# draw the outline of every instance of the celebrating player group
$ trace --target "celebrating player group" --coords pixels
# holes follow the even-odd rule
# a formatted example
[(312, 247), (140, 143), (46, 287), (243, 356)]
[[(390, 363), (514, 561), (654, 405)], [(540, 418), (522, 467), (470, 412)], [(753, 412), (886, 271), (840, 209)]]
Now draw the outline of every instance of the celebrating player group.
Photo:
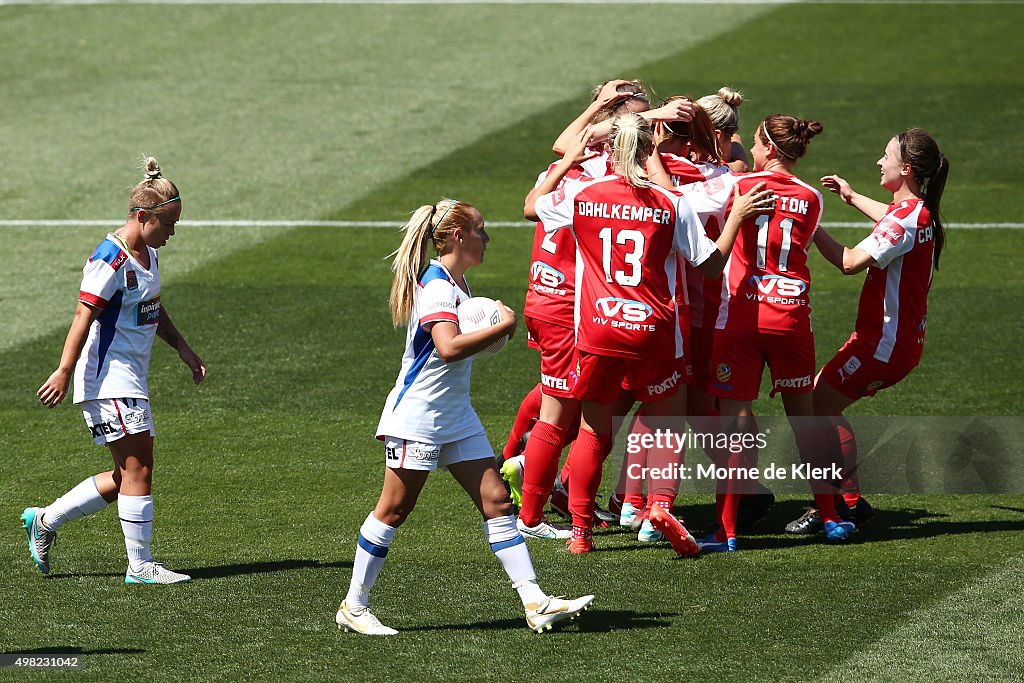
[[(668, 542), (679, 556), (738, 550), (738, 531), (765, 514), (775, 497), (762, 485), (725, 477), (717, 481), (715, 530), (697, 541), (672, 512), (680, 481), (662, 473), (682, 471), (682, 448), (628, 449), (606, 512), (594, 500), (617, 422), (639, 404), (628, 426), (632, 437), (668, 425), (738, 437), (739, 449), (705, 447), (708, 456), (727, 473), (757, 465), (757, 424), (752, 411), (765, 366), (791, 420), (800, 460), (817, 471), (841, 473), (811, 486), (815, 505), (785, 529), (791, 533), (822, 533), (830, 541), (843, 542), (874, 513), (856, 484), (856, 438), (841, 412), (853, 402), (898, 382), (919, 363), (924, 343), (927, 296), (945, 236), (938, 212), (949, 164), (927, 131), (911, 127), (888, 140), (879, 163), (882, 186), (893, 195), (888, 206), (857, 193), (838, 175), (822, 177), (819, 183), (876, 222), (870, 234), (854, 247), (845, 247), (821, 228), (822, 194), (795, 174), (797, 164), (824, 128), (821, 122), (775, 113), (757, 124), (748, 158), (737, 136), (741, 94), (729, 88), (696, 100), (678, 94), (653, 110), (640, 83), (612, 80), (597, 87), (592, 105), (564, 130), (553, 147), (563, 158), (544, 171), (526, 199), (524, 216), (537, 222), (525, 311), (529, 343), (541, 353), (540, 382), (524, 399), (503, 452), (501, 471), (520, 507), (517, 525), (524, 537), (566, 540), (571, 553), (592, 552), (594, 524), (620, 524), (637, 531), (639, 542)], [(868, 270), (853, 335), (831, 360), (817, 373), (811, 319), (811, 274), (807, 261), (812, 244), (844, 275)], [(559, 528), (542, 517), (549, 497), (552, 509), (573, 520), (571, 529)], [(564, 467), (558, 472), (559, 455), (571, 443)]]
[[(857, 193), (837, 174), (809, 183), (794, 174), (823, 123), (775, 113), (757, 124), (748, 154), (737, 135), (742, 95), (729, 87), (699, 99), (677, 94), (653, 109), (642, 83), (614, 79), (595, 88), (593, 101), (552, 143), (558, 159), (547, 167), (525, 198), (524, 215), (536, 224), (523, 322), (530, 346), (540, 352), (540, 382), (523, 400), (507, 442), (497, 459), (469, 399), (473, 356), (514, 335), (520, 323), (512, 309), (497, 301), (492, 326), (471, 331), (460, 328), (459, 305), (472, 298), (466, 272), (483, 264), (489, 238), (480, 211), (462, 200), (447, 198), (415, 209), (393, 258), (391, 322), (408, 328), (403, 363), (376, 430), (385, 464), (380, 497), (358, 530), (351, 584), (335, 615), (338, 626), (365, 635), (395, 635), (370, 609), (370, 594), (399, 528), (411, 513), (431, 470), (448, 469), (480, 511), (487, 541), (520, 598), (528, 626), (539, 633), (588, 610), (594, 595), (565, 600), (541, 590), (525, 538), (563, 540), (573, 555), (594, 552), (594, 526), (618, 524), (635, 531), (641, 543), (668, 543), (678, 556), (738, 550), (738, 532), (765, 512), (775, 499), (769, 489), (722, 478), (716, 486), (717, 525), (698, 541), (674, 512), (680, 477), (637, 476), (637, 472), (679, 471), (684, 453), (660, 443), (628, 451), (606, 510), (596, 503), (603, 465), (621, 428), (632, 439), (664, 428), (724, 432), (741, 448), (705, 448), (710, 459), (726, 469), (757, 463), (758, 451), (752, 402), (758, 397), (764, 365), (792, 421), (801, 462), (825, 470), (838, 464), (840, 475), (812, 488), (815, 505), (786, 528), (793, 533), (823, 533), (827, 540), (843, 543), (873, 512), (857, 488), (855, 436), (841, 413), (852, 403), (900, 381), (919, 363), (923, 349), (928, 291), (945, 239), (938, 211), (949, 165), (928, 132), (912, 127), (881, 143), (881, 184), (893, 197), (888, 205)], [(58, 527), (117, 503), (128, 556), (127, 584), (185, 583), (190, 578), (156, 563), (150, 551), (153, 523), (151, 484), (154, 427), (146, 379), (151, 346), (157, 335), (177, 350), (198, 385), (207, 368), (184, 340), (161, 303), (157, 251), (172, 236), (181, 212), (181, 194), (149, 158), (144, 180), (132, 190), (127, 222), (100, 242), (85, 265), (77, 310), (57, 369), (37, 392), (42, 403), (53, 408), (65, 398), (74, 375), (74, 398), (96, 443), (109, 448), (115, 468), (87, 479), (46, 507), (27, 507), (22, 516), (32, 559), (47, 574)], [(856, 322), (849, 340), (820, 371), (815, 366), (808, 253), (813, 246), (844, 275), (867, 271)], [(826, 188), (876, 222), (869, 235), (847, 248), (820, 227), (824, 201), (816, 185)], [(547, 503), (572, 522), (561, 528), (543, 517)]]

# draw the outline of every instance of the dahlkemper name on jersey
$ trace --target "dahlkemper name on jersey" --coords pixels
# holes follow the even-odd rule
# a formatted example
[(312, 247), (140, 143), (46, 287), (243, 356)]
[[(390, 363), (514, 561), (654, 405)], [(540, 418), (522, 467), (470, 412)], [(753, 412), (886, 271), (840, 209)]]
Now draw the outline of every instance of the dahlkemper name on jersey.
[(673, 224), (674, 216), (671, 211), (651, 207), (583, 201), (577, 203), (576, 212), (580, 216), (643, 222), (652, 222), (664, 225)]

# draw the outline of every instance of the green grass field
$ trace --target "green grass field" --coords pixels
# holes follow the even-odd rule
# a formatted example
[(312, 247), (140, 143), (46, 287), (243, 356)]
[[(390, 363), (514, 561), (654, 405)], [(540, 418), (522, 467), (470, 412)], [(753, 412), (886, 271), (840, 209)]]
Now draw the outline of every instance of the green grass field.
[[(184, 225), (161, 254), (164, 302), (211, 372), (197, 389), (171, 349), (157, 342), (150, 374), (157, 429), (156, 558), (193, 575), (192, 584), (157, 590), (123, 586), (124, 546), (114, 509), (62, 528), (51, 577), (43, 578), (30, 562), (17, 516), (110, 465), (105, 451), (92, 445), (76, 407), (40, 408), (33, 394), (56, 365), (71, 316), (82, 261), (107, 227), (0, 227), (0, 521), (0, 652), (80, 652), (86, 671), (42, 674), (47, 680), (512, 681), (720, 680), (745, 681), (1017, 680), (1024, 669), (1024, 495), (893, 494), (872, 496), (879, 518), (845, 548), (777, 533), (803, 509), (802, 496), (784, 496), (738, 554), (681, 562), (614, 529), (598, 533), (598, 552), (579, 559), (557, 545), (530, 545), (542, 584), (549, 592), (599, 595), (594, 609), (572, 625), (541, 637), (526, 631), (516, 597), (485, 543), (478, 516), (450, 476), (432, 478), (413, 517), (400, 531), (374, 595), (374, 609), (403, 635), (380, 641), (338, 632), (332, 616), (348, 585), (357, 529), (379, 492), (383, 463), (373, 430), (399, 365), (405, 331), (391, 329), (386, 302), (395, 232), (370, 228), (284, 227), (216, 228)], [(185, 220), (395, 220), (445, 193), (476, 204), (489, 221), (518, 220), (527, 188), (551, 158), (550, 142), (586, 103), (589, 86), (608, 77), (641, 77), (660, 95), (708, 93), (727, 83), (745, 92), (742, 133), (747, 139), (762, 116), (777, 110), (822, 120), (826, 129), (796, 170), (809, 181), (835, 171), (881, 200), (874, 163), (891, 134), (912, 124), (931, 129), (953, 164), (944, 204), (947, 222), (1020, 222), (1018, 189), (1024, 180), (1024, 144), (1014, 128), (1024, 100), (1021, 51), (1010, 34), (1024, 19), (1022, 5), (913, 5), (406, 5), (0, 6), (0, 219), (109, 220), (117, 228), (141, 151), (156, 156), (183, 191)], [(1020, 416), (1024, 407), (1017, 343), (1022, 331), (1024, 230), (952, 230), (930, 299), (928, 343), (923, 363), (906, 381), (851, 410), (854, 415)], [(519, 337), (504, 352), (474, 368), (474, 403), (496, 448), (503, 444), (520, 398), (536, 381), (537, 359)], [(523, 307), (531, 233), (494, 227), (486, 265), (469, 275), (476, 292)], [(812, 264), (818, 361), (824, 362), (851, 331), (861, 279), (842, 278), (818, 259)], [(679, 500), (689, 525), (703, 530), (713, 517), (713, 500), (684, 493)], [(854, 221), (860, 216), (829, 195), (824, 221)], [(760, 400), (756, 412), (778, 416), (780, 402)], [(838, 228), (834, 233), (849, 244), (863, 231)]]

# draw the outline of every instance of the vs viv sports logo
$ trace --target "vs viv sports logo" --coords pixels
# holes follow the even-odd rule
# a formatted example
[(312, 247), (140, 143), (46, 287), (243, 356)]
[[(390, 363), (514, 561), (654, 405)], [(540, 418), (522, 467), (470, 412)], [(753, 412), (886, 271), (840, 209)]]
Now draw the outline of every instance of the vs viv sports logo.
[(540, 261), (535, 261), (531, 266), (531, 277), (532, 281), (546, 287), (556, 288), (562, 285), (566, 279), (564, 275), (559, 271)]
[(596, 299), (595, 304), (598, 314), (607, 318), (616, 318), (629, 322), (640, 323), (645, 321), (653, 315), (652, 307), (641, 302), (610, 297)]
[(785, 297), (796, 297), (803, 293), (807, 287), (806, 283), (799, 280), (784, 277), (777, 275), (753, 275), (749, 280), (750, 287), (757, 290), (762, 294), (767, 295), (775, 295)]

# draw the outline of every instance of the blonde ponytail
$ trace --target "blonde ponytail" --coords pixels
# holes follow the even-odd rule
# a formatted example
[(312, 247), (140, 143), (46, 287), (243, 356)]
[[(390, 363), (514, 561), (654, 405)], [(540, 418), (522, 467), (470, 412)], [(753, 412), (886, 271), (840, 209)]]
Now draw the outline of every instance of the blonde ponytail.
[(154, 158), (143, 155), (142, 164), (144, 179), (132, 188), (130, 195), (130, 211), (141, 209), (152, 210), (171, 202), (180, 199), (180, 194), (174, 183), (168, 179), (163, 177), (159, 162)]
[(449, 198), (442, 198), (437, 204), (420, 206), (401, 229), (405, 233), (401, 245), (387, 258), (393, 258), (392, 269), (394, 274), (389, 300), (390, 309), (394, 326), (399, 327), (407, 324), (413, 311), (416, 289), (419, 279), (429, 262), (428, 246), (432, 244), (439, 253), (443, 251), (448, 239), (457, 227), (468, 225), (468, 216), (472, 206)]
[(647, 182), (647, 174), (645, 168), (646, 161), (654, 149), (653, 133), (651, 125), (642, 117), (634, 113), (624, 113), (614, 119), (610, 135), (612, 150), (612, 160), (617, 172), (633, 186), (640, 187)]

